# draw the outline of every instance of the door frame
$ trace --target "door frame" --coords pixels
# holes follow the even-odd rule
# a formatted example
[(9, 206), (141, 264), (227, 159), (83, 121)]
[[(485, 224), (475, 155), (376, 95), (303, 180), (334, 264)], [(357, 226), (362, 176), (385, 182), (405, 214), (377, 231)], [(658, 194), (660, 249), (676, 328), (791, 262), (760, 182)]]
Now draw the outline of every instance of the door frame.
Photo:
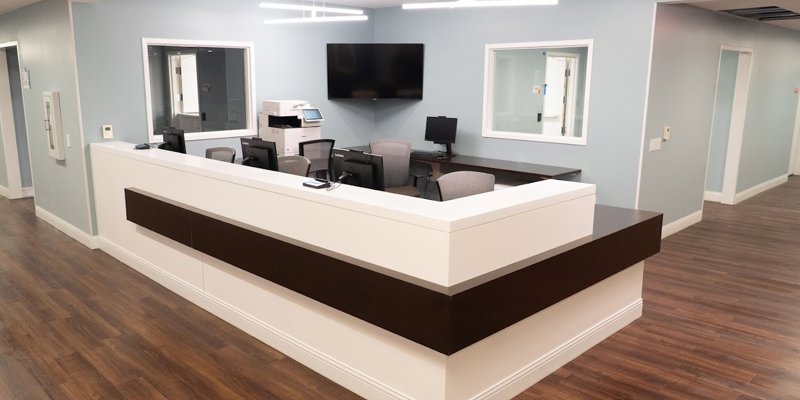
[[(798, 101), (797, 110), (795, 120), (793, 140), (792, 148), (790, 156), (790, 162), (789, 167), (788, 174), (792, 175), (796, 175), (800, 176), (800, 98)], [(795, 88), (796, 94), (800, 95), (799, 88)]]
[[(14, 41), (12, 42), (0, 43), (0, 133), (3, 146), (4, 157), (8, 182), (8, 192), (6, 196), (11, 199), (16, 199), (23, 198), (24, 194), (22, 184), (18, 146), (16, 135), (16, 122), (14, 118), (9, 73), (7, 63), (7, 58), (6, 49), (16, 46), (19, 55), (18, 42)], [(6, 115), (10, 116), (10, 118), (2, 118)], [(26, 121), (20, 121), (24, 124)]]
[(730, 125), (722, 189), (720, 203), (732, 205), (736, 203), (736, 194), (741, 157), (748, 101), (754, 57), (754, 48), (722, 45), (720, 51), (720, 60), (723, 50), (738, 51), (739, 56)]

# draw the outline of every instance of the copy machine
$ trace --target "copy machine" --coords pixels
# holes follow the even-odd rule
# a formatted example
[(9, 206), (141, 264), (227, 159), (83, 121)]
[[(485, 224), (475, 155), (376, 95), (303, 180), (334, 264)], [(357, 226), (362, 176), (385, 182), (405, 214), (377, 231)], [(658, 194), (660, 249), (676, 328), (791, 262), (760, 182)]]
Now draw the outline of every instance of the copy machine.
[(298, 100), (268, 100), (263, 102), (263, 112), (259, 116), (259, 137), (265, 140), (274, 141), (279, 155), (294, 155), (299, 154), (299, 143), (304, 141), (321, 139), (321, 123), (324, 119), (319, 109), (311, 106), (308, 101)]

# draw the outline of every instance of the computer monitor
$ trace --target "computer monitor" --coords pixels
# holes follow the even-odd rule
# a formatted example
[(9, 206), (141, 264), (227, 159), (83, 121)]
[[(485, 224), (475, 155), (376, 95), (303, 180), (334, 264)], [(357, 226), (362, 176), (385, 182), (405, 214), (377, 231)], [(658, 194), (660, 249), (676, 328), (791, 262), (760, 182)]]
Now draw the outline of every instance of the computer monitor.
[(383, 157), (379, 155), (356, 150), (342, 149), (334, 149), (332, 166), (333, 176), (341, 178), (341, 183), (383, 191), (385, 189), (384, 184)]
[(172, 127), (170, 127), (162, 133), (164, 143), (158, 146), (157, 148), (180, 153), (186, 154), (186, 150), (184, 134), (183, 130)]
[(278, 171), (278, 166), (277, 151), (275, 142), (265, 141), (258, 138), (241, 138), (241, 143), (243, 159), (242, 165), (271, 170)]
[(454, 154), (452, 152), (451, 144), (455, 143), (457, 126), (457, 118), (450, 118), (443, 116), (436, 117), (427, 117), (425, 135), (425, 140), (433, 142), (437, 144), (444, 144), (446, 147), (446, 156), (451, 158)]

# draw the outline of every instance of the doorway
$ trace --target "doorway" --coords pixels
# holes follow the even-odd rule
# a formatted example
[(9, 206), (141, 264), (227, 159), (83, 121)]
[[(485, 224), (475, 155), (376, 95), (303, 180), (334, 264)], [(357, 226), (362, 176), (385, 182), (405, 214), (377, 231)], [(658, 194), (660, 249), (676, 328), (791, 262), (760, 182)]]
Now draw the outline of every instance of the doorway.
[(543, 134), (554, 136), (574, 136), (573, 124), (574, 118), (577, 86), (575, 80), (578, 62), (578, 54), (568, 53), (547, 52), (546, 56), (545, 79), (545, 91), (543, 111)]
[(741, 156), (753, 55), (753, 49), (727, 46), (721, 48), (716, 97), (710, 142), (706, 181), (706, 200), (718, 201), (724, 204), (735, 204), (740, 161)]
[(28, 197), (33, 197), (33, 183), (22, 94), (22, 71), (20, 67), (18, 51), (16, 42), (0, 44), (0, 138), (3, 144), (4, 176), (0, 176), (0, 184), (5, 190), (1, 189), (6, 197), (13, 199)]
[[(788, 173), (791, 175), (800, 176), (800, 99), (798, 99), (798, 103), (796, 115), (795, 120), (794, 133), (794, 137), (791, 156), (790, 160), (790, 167)], [(796, 94), (800, 95), (800, 88), (794, 90)]]

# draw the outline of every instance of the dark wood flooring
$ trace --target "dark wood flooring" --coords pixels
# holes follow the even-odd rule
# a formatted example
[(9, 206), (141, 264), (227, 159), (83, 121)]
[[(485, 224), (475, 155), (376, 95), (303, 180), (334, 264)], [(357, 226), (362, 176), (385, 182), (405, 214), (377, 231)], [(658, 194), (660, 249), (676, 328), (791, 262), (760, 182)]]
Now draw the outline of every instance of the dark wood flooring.
[[(0, 200), (0, 399), (349, 399), (357, 396), (177, 296), (100, 251), (91, 251), (34, 217), (32, 200)], [(703, 222), (665, 239), (661, 253), (645, 263), (644, 316), (520, 395), (517, 399), (800, 399), (800, 178), (792, 177), (789, 183), (733, 207), (707, 203)]]
[(788, 183), (732, 207), (706, 202), (704, 209), (704, 221), (665, 239), (662, 244), (662, 252), (646, 261), (644, 279), (644, 312), (641, 318), (526, 391), (517, 399), (800, 399), (800, 177), (791, 177)]

